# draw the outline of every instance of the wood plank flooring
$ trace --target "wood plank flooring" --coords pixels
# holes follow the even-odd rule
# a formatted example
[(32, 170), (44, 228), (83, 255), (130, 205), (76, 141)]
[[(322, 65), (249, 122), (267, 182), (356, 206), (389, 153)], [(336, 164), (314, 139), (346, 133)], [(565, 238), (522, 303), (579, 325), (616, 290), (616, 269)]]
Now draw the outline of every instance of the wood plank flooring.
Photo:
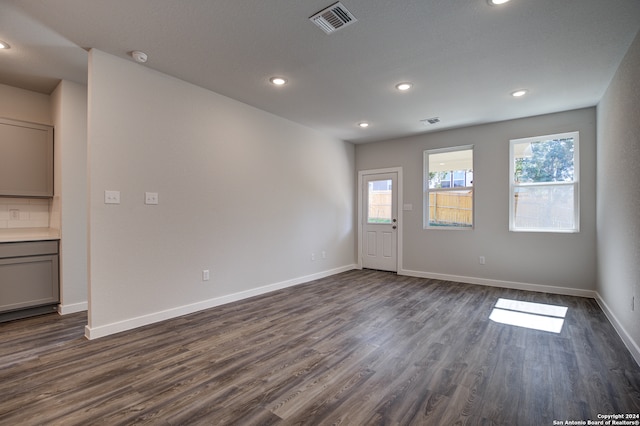
[[(554, 420), (597, 420), (597, 414), (640, 413), (640, 369), (594, 300), (407, 277), (367, 270), (350, 272), (89, 342), (83, 337), (86, 314), (51, 315), (0, 324), (0, 425), (214, 425), (308, 425), (331, 424), (362, 425), (552, 425)], [(498, 298), (568, 306), (565, 322), (559, 334), (501, 324), (488, 319)]]

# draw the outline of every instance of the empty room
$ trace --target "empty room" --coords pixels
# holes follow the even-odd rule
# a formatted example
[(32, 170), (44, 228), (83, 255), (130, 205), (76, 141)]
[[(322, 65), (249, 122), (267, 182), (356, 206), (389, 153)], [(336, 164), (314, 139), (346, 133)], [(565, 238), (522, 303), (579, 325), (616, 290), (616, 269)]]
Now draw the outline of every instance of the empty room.
[(636, 0), (472, 0), (212, 1), (140, 0), (0, 1), (0, 411), (0, 425), (394, 424), (403, 425), (640, 425), (640, 289), (640, 100), (640, 3)]

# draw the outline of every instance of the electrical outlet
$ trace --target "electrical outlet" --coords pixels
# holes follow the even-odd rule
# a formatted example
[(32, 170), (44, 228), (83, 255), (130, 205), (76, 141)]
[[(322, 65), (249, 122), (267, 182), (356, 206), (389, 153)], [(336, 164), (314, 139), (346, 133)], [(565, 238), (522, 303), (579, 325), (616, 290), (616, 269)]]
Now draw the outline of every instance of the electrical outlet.
[(150, 205), (157, 205), (159, 201), (157, 192), (145, 192), (145, 204)]
[(202, 273), (202, 281), (209, 281), (210, 277), (210, 271), (208, 270), (203, 270)]
[(20, 220), (20, 210), (18, 209), (10, 209), (10, 220)]
[(479, 256), (479, 264), (481, 265), (485, 265), (486, 261), (485, 256)]
[(315, 257), (315, 253), (311, 253), (310, 259), (311, 261), (315, 261), (316, 260)]
[(322, 251), (321, 255), (322, 257), (322, 259), (326, 259), (326, 251)]

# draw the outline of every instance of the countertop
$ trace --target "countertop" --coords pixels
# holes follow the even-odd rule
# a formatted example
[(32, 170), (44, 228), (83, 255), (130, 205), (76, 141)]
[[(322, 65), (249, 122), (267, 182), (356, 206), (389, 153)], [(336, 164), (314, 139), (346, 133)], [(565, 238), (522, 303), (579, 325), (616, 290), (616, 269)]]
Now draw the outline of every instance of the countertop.
[(10, 229), (0, 229), (0, 243), (9, 242), (35, 241), (50, 240), (60, 240), (60, 234), (59, 230), (50, 228), (12, 228)]

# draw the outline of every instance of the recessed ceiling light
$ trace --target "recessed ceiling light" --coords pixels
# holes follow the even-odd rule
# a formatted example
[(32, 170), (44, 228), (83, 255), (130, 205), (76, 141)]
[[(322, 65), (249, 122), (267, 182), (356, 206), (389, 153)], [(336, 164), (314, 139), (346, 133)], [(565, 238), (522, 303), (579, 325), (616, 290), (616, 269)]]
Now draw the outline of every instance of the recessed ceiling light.
[(400, 83), (395, 86), (396, 88), (397, 89), (401, 91), (406, 91), (412, 88), (412, 83), (407, 82), (404, 82)]
[(369, 123), (367, 122), (362, 122), (358, 123), (358, 126), (362, 128), (366, 128), (369, 127)]
[(506, 3), (511, 0), (488, 0), (488, 3), (493, 6), (496, 5), (501, 5)]
[(10, 47), (11, 46), (7, 43), (1, 40), (0, 41), (0, 49), (9, 49)]
[(275, 85), (279, 86), (283, 85), (287, 83), (287, 81), (285, 78), (279, 77), (272, 77), (270, 80), (271, 83)]
[(521, 97), (527, 94), (528, 92), (527, 90), (523, 89), (512, 92), (511, 95), (514, 97)]

